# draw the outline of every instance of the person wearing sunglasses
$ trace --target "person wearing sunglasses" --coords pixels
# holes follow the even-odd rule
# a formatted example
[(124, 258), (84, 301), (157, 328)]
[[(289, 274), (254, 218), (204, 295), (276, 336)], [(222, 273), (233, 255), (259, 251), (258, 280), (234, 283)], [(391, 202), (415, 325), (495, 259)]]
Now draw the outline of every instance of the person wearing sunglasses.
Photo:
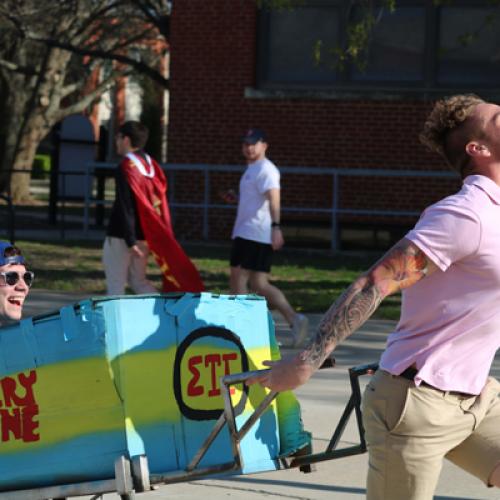
[(16, 246), (6, 241), (0, 241), (0, 327), (11, 321), (20, 321), (22, 314), (23, 306), (34, 278), (34, 273), (26, 269), (26, 263), (20, 249)]

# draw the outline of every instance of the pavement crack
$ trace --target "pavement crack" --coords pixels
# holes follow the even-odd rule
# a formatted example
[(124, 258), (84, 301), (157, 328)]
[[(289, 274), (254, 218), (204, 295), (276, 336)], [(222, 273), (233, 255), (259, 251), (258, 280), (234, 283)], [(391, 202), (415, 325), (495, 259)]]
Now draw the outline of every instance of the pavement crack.
[(299, 500), (311, 500), (313, 499), (310, 497), (285, 494), (278, 492), (272, 492), (267, 490), (250, 488), (245, 488), (234, 486), (230, 486), (219, 484), (209, 484), (204, 482), (203, 484), (194, 482), (189, 482), (191, 485), (205, 488), (207, 487), (218, 488), (232, 491), (245, 492), (250, 492), (261, 495), (274, 496), (274, 497), (290, 499)]

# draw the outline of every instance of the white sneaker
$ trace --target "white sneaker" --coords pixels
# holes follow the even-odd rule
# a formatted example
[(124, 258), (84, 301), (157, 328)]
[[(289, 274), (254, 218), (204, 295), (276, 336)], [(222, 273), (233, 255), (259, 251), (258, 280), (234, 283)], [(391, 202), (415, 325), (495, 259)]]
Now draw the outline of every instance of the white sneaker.
[(308, 334), (309, 319), (303, 314), (297, 313), (294, 318), (292, 327), (293, 343), (293, 347), (299, 347), (303, 342)]

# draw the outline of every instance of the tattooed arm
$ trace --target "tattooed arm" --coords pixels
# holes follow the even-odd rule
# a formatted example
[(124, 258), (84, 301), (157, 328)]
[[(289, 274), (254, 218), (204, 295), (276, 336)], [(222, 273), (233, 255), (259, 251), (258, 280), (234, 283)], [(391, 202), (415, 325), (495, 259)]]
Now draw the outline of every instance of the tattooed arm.
[(341, 342), (368, 320), (384, 298), (414, 284), (437, 269), (436, 265), (416, 246), (408, 240), (403, 239), (390, 250), (373, 266), (350, 286), (328, 310), (320, 322), (315, 337), (305, 349), (295, 357), (277, 362), (265, 362), (273, 368), (264, 374), (249, 381), (249, 383), (257, 382), (278, 391), (292, 389), (306, 382), (315, 371), (335, 348)]

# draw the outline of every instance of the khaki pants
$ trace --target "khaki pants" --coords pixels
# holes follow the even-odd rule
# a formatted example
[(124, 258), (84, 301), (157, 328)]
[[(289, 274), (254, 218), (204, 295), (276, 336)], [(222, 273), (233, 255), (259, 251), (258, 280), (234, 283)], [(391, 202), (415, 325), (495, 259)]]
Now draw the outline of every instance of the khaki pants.
[(103, 255), (102, 260), (106, 277), (107, 291), (107, 295), (124, 295), (127, 282), (136, 294), (152, 293), (157, 293), (158, 291), (146, 277), (146, 269), (149, 252), (148, 246), (145, 241), (137, 241), (137, 246), (143, 251), (144, 257), (139, 257), (131, 252), (123, 239), (112, 237), (106, 237), (103, 248)]
[(363, 417), (369, 454), (369, 467), (367, 483), (367, 500), (432, 500), (444, 457), (480, 479), (487, 484), (489, 476), (500, 460), (500, 383), (490, 378), (479, 396), (470, 396), (440, 390), (424, 385), (416, 387), (413, 381), (378, 370), (367, 385), (363, 399)]

